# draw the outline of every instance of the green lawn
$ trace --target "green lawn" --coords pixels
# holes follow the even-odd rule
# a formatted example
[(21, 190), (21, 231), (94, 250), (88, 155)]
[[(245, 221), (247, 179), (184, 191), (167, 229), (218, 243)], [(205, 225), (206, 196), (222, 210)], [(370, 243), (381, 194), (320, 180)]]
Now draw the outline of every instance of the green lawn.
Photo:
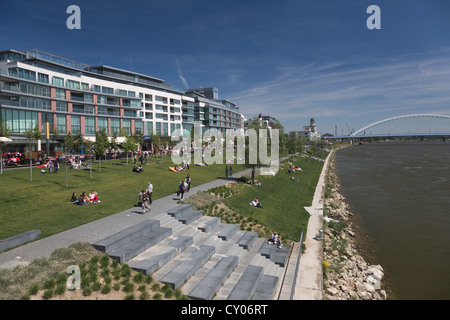
[[(0, 240), (33, 229), (41, 230), (42, 238), (133, 207), (138, 201), (139, 190), (145, 189), (150, 179), (154, 187), (153, 200), (175, 193), (179, 182), (185, 178), (188, 172), (192, 178), (192, 187), (225, 176), (224, 165), (212, 165), (207, 167), (191, 166), (189, 171), (176, 173), (169, 171), (167, 167), (172, 166), (169, 156), (161, 165), (151, 158), (144, 167), (144, 173), (132, 173), (133, 163), (126, 164), (126, 160), (118, 161), (114, 167), (113, 161), (102, 162), (101, 173), (98, 169), (98, 163), (94, 163), (92, 179), (90, 177), (90, 170), (68, 170), (68, 187), (66, 187), (65, 167), (63, 165), (57, 174), (50, 174), (40, 175), (41, 168), (33, 168), (33, 181), (30, 181), (30, 168), (7, 170), (0, 177)], [(101, 203), (87, 206), (77, 206), (68, 203), (73, 192), (79, 195), (84, 191), (88, 194), (92, 189), (96, 190)], [(233, 165), (234, 173), (244, 170), (243, 165)]]
[[(309, 215), (303, 207), (311, 205), (317, 182), (323, 166), (323, 162), (298, 157), (287, 160), (304, 169), (300, 172), (296, 170), (295, 177), (298, 182), (290, 181), (290, 176), (288, 173), (286, 162), (281, 165), (279, 170), (275, 177), (269, 176), (259, 176), (257, 181), (261, 183), (261, 186), (252, 186), (244, 189), (237, 194), (229, 198), (225, 199), (225, 204), (236, 211), (249, 217), (270, 228), (280, 234), (282, 238), (287, 238), (299, 242), (301, 231), (306, 232)], [(249, 205), (250, 201), (257, 196), (262, 203), (263, 209), (254, 207)]]

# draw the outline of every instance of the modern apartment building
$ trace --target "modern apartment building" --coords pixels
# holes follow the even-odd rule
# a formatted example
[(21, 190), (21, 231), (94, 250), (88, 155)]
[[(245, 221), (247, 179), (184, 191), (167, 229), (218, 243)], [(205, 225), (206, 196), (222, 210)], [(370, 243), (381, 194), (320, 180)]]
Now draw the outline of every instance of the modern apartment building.
[[(91, 66), (36, 50), (24, 52), (10, 50), (0, 51), (0, 120), (5, 121), (12, 134), (13, 141), (17, 143), (24, 139), (23, 132), (38, 125), (45, 138), (47, 122), (52, 134), (56, 132), (63, 138), (67, 134), (81, 134), (87, 139), (95, 141), (95, 132), (105, 129), (108, 135), (126, 133), (130, 135), (138, 133), (148, 137), (152, 134), (158, 134), (162, 136), (170, 136), (175, 129), (182, 129), (185, 136), (190, 133), (195, 121), (201, 121), (203, 127), (222, 131), (233, 128), (240, 128), (242, 115), (236, 105), (226, 100), (218, 100), (218, 94), (208, 97), (194, 90), (181, 91), (167, 84), (164, 80), (147, 75), (103, 65)], [(216, 87), (206, 91), (212, 90), (217, 93)]]
[(239, 109), (235, 104), (228, 100), (220, 100), (218, 94), (218, 89), (214, 87), (209, 88), (205, 88), (189, 89), (186, 91), (186, 95), (195, 99), (195, 121), (199, 121), (201, 124), (203, 132), (209, 129), (211, 134), (215, 134), (216, 131), (220, 131), (224, 136), (227, 129), (242, 129), (242, 115), (239, 111)]

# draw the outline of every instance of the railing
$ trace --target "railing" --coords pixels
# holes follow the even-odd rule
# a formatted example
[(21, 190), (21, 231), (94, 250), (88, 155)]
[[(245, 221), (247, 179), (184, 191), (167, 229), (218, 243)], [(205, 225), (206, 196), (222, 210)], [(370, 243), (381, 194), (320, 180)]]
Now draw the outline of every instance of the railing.
[(289, 300), (293, 300), (293, 299), (295, 295), (295, 291), (297, 280), (300, 263), (302, 249), (303, 241), (303, 230), (300, 237), (300, 239), (297, 258), (296, 263), (294, 276), (293, 280), (292, 287), (290, 295)]

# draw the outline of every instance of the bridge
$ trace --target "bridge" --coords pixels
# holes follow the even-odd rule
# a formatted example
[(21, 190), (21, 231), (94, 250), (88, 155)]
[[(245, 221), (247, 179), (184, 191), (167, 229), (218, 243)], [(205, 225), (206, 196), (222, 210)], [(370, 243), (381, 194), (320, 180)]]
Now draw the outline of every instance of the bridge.
[(329, 137), (335, 139), (354, 139), (377, 138), (434, 138), (445, 139), (450, 138), (450, 116), (435, 114), (411, 114), (388, 118), (375, 122), (364, 127), (345, 136), (341, 136)]

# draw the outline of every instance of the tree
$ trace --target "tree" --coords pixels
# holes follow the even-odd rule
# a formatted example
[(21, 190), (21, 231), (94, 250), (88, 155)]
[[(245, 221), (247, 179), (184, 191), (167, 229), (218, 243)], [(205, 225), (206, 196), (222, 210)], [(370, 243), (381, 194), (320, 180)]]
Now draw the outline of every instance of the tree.
[(114, 151), (114, 165), (115, 167), (116, 159), (116, 150), (118, 147), (117, 138), (117, 134), (118, 133), (114, 132), (110, 142), (109, 145), (110, 149), (113, 149)]
[(2, 120), (1, 122), (0, 120), (0, 138), (4, 138), (5, 139), (0, 139), (0, 174), (3, 174), (3, 154), (6, 149), (6, 140), (10, 138), (11, 132), (8, 126), (7, 125), (6, 120)]
[[(248, 135), (245, 140), (245, 151), (246, 157), (245, 166), (252, 169), (251, 174), (251, 184), (255, 184), (255, 174), (257, 168), (266, 167), (270, 166), (266, 163), (263, 163), (258, 155), (258, 151), (261, 147), (264, 142), (260, 140), (259, 130), (267, 130), (267, 126), (257, 117), (255, 117), (248, 122)], [(267, 149), (270, 153), (270, 145), (268, 139), (267, 144)]]
[(30, 181), (32, 181), (32, 146), (34, 141), (42, 139), (41, 138), (41, 133), (39, 129), (39, 126), (36, 124), (34, 128), (31, 128), (25, 131), (24, 134), (27, 139), (27, 147), (29, 155), (30, 167)]
[(94, 149), (95, 154), (98, 156), (99, 162), (99, 172), (101, 172), (101, 167), (100, 160), (102, 155), (104, 155), (109, 145), (108, 137), (107, 136), (106, 131), (104, 128), (100, 131), (96, 131), (96, 141)]
[(125, 140), (123, 144), (122, 143), (122, 148), (123, 148), (127, 155), (127, 166), (128, 164), (128, 152), (132, 151), (133, 152), (137, 151), (137, 147), (138, 147), (133, 137), (132, 137), (125, 133)]
[(74, 137), (72, 136), (70, 131), (69, 131), (63, 141), (63, 145), (65, 149), (65, 153), (70, 153), (74, 146)]

